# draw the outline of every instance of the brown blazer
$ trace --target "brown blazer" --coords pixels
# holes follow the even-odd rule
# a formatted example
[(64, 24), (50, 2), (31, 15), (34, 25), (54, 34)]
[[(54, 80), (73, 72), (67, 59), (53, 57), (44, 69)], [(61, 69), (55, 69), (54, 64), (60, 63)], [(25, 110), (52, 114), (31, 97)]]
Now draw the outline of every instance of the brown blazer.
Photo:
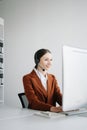
[(58, 102), (59, 105), (62, 105), (62, 95), (60, 91), (60, 89), (56, 80), (54, 76), (55, 75), (49, 74), (48, 73), (47, 87), (47, 91), (46, 91), (41, 82), (35, 71), (34, 70), (29, 74), (25, 75), (23, 78), (23, 82), (25, 93), (29, 102), (29, 108), (39, 110), (45, 111), (49, 111), (51, 106), (56, 106), (56, 102)]

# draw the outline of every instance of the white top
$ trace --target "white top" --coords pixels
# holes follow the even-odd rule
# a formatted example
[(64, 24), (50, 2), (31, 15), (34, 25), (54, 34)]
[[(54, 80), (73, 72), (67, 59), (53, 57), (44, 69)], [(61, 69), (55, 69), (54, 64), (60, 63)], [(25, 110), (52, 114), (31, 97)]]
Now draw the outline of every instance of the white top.
[(48, 79), (46, 74), (46, 78), (40, 71), (38, 71), (35, 67), (34, 70), (38, 76), (41, 81), (41, 82), (44, 87), (46, 91), (47, 89), (47, 79)]

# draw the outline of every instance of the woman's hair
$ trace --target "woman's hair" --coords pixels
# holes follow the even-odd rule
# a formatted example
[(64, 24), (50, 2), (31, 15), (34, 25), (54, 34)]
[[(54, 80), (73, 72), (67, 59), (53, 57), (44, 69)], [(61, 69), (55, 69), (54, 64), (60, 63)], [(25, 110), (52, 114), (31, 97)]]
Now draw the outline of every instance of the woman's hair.
[(39, 62), (40, 62), (40, 58), (47, 53), (51, 53), (51, 51), (47, 49), (39, 49), (39, 50), (35, 52), (34, 56), (34, 60), (36, 65), (35, 67), (36, 69)]

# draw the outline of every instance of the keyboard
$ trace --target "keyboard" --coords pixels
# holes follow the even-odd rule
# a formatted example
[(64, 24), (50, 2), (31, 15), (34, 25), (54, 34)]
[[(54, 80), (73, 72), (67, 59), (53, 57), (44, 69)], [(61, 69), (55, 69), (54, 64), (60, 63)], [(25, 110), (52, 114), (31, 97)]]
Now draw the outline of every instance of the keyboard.
[(63, 113), (58, 113), (47, 111), (41, 111), (37, 113), (33, 113), (36, 114), (34, 115), (41, 116), (49, 118), (58, 118), (65, 117), (65, 114)]

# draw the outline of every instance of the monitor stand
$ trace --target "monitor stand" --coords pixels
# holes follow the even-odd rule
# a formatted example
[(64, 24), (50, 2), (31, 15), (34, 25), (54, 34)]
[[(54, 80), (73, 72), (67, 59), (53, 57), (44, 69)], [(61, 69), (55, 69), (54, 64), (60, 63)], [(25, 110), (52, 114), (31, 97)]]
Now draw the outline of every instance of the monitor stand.
[(65, 115), (69, 116), (82, 114), (87, 113), (87, 108), (81, 108), (79, 109), (68, 111), (63, 112), (65, 113)]

